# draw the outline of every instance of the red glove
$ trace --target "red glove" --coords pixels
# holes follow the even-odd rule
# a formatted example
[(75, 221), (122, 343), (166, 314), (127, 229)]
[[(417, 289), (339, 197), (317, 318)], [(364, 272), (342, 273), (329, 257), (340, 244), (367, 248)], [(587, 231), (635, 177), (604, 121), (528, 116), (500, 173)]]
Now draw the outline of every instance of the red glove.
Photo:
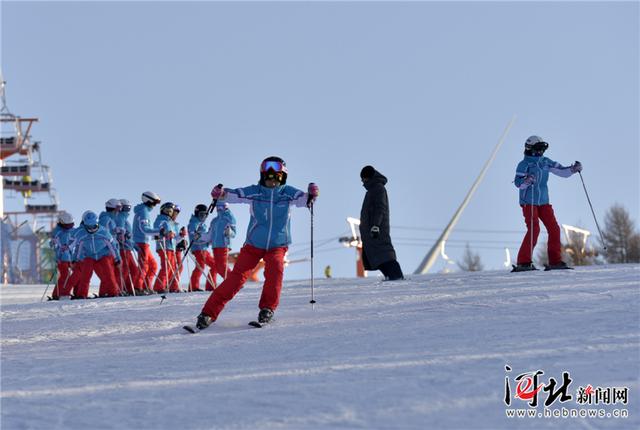
[(312, 182), (313, 183), (309, 183), (308, 188), (308, 194), (315, 200), (319, 195), (319, 188), (316, 184)]
[(309, 183), (308, 188), (307, 208), (308, 207), (310, 207), (318, 196), (319, 196), (319, 187), (314, 183)]
[(211, 197), (214, 199), (218, 200), (223, 198), (225, 194), (225, 192), (221, 185), (218, 185), (214, 187), (211, 192)]

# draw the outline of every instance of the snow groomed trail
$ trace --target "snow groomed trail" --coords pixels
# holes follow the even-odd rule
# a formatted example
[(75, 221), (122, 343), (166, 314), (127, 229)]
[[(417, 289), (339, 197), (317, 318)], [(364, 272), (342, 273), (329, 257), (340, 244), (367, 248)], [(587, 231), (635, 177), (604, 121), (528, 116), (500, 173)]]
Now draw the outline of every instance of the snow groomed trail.
[[(382, 282), (374, 278), (315, 280), (317, 305), (310, 307), (308, 281), (286, 281), (274, 323), (258, 331), (246, 325), (257, 316), (260, 285), (248, 284), (227, 307), (215, 324), (198, 334), (187, 334), (181, 326), (193, 323), (209, 293), (171, 294), (162, 304), (159, 296), (39, 303), (44, 286), (1, 286), (1, 429), (250, 429), (261, 428), (312, 429), (537, 428), (636, 428), (640, 427), (640, 265), (578, 267), (575, 271), (511, 273), (485, 272), (414, 276), (403, 282)], [(628, 403), (590, 405), (590, 409), (602, 409), (603, 418), (507, 417), (508, 409), (530, 410), (528, 402), (513, 397), (517, 387), (516, 375), (542, 370), (538, 383), (546, 385), (552, 377), (561, 385), (564, 371), (569, 373), (571, 401), (553, 403), (548, 410), (588, 408), (576, 402), (579, 387), (628, 387)], [(544, 414), (543, 404), (548, 394), (541, 389), (536, 413)], [(510, 382), (511, 405), (505, 405), (505, 381)], [(626, 410), (627, 418), (612, 416)]]

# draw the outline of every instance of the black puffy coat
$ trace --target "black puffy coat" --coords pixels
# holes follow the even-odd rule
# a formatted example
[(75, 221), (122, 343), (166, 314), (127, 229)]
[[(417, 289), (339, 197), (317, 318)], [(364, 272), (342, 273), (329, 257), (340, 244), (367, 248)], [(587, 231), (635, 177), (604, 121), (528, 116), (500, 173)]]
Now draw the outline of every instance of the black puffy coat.
[[(390, 236), (389, 215), (389, 207), (388, 198), (385, 186), (387, 182), (387, 178), (376, 170), (374, 175), (368, 180), (363, 183), (363, 185), (367, 191), (363, 201), (360, 217), (360, 234), (363, 245), (363, 261), (365, 270), (375, 270), (382, 264), (389, 261), (396, 260), (396, 254), (392, 244)], [(380, 235), (376, 238), (372, 238), (370, 230), (376, 224), (380, 230)]]

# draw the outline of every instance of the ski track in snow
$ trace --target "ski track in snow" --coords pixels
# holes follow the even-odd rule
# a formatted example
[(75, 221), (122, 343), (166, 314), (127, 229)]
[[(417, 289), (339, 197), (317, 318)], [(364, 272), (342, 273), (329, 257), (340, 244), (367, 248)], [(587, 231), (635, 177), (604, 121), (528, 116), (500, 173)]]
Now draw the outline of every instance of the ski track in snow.
[[(256, 316), (261, 285), (247, 284), (210, 328), (194, 335), (183, 332), (182, 325), (193, 323), (209, 293), (172, 294), (162, 303), (158, 296), (39, 303), (45, 286), (1, 286), (1, 428), (106, 429), (387, 428), (638, 428), (640, 424), (640, 265), (579, 267), (575, 271), (518, 273), (488, 272), (412, 276), (404, 282), (381, 282), (375, 278), (315, 280), (317, 305), (311, 309), (308, 281), (286, 281), (274, 324), (257, 331), (246, 324)], [(504, 384), (506, 364), (516, 373), (543, 369), (542, 383), (552, 376), (560, 381), (563, 370), (571, 373), (573, 391), (579, 386), (630, 386), (629, 419), (510, 419), (505, 417)]]

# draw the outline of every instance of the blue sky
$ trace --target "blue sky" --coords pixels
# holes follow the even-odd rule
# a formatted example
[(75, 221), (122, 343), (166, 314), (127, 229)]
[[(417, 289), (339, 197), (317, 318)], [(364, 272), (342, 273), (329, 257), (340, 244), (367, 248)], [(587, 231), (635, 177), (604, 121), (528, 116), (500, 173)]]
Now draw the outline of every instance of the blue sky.
[[(141, 192), (150, 189), (185, 208), (182, 222), (197, 203), (207, 203), (212, 185), (244, 186), (257, 182), (259, 161), (274, 154), (287, 160), (290, 184), (302, 188), (314, 180), (322, 191), (315, 210), (316, 273), (330, 263), (335, 276), (355, 276), (355, 251), (340, 247), (336, 238), (347, 233), (346, 216), (358, 216), (364, 192), (357, 173), (370, 163), (389, 178), (392, 235), (403, 270), (413, 272), (457, 208), (514, 113), (518, 117), (509, 136), (450, 239), (447, 254), (454, 259), (461, 257), (466, 241), (481, 257), (486, 268), (501, 269), (506, 245), (515, 253), (525, 228), (512, 179), (527, 136), (538, 133), (551, 144), (546, 155), (566, 165), (580, 159), (584, 166), (583, 174), (598, 216), (618, 201), (639, 219), (639, 3), (391, 2), (252, 2), (232, 3), (210, 2), (1, 2), (1, 57), (9, 107), (16, 114), (41, 118), (32, 135), (41, 142), (44, 161), (51, 166), (62, 206), (78, 218), (85, 209), (101, 210), (111, 196), (138, 201)], [(551, 200), (560, 223), (577, 225), (597, 232), (578, 177), (554, 178), (550, 180)], [(301, 208), (294, 213), (291, 258), (308, 257), (309, 212)], [(248, 222), (248, 207), (234, 206), (241, 233), (232, 246), (238, 251)], [(290, 265), (286, 276), (291, 279), (308, 277), (309, 264)], [(20, 200), (6, 200), (7, 211)]]

